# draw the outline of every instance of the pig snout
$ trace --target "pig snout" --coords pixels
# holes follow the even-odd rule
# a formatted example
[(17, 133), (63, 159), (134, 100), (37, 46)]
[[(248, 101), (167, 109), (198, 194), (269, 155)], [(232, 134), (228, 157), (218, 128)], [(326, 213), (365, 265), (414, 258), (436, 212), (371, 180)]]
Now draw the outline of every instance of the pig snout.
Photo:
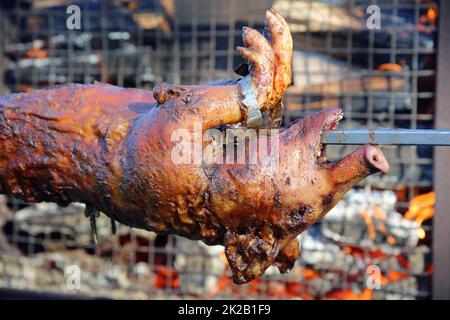
[(381, 172), (385, 174), (389, 172), (390, 168), (389, 164), (385, 158), (383, 153), (379, 147), (374, 145), (366, 145), (365, 147), (364, 145), (362, 152), (364, 156), (364, 158), (371, 173)]

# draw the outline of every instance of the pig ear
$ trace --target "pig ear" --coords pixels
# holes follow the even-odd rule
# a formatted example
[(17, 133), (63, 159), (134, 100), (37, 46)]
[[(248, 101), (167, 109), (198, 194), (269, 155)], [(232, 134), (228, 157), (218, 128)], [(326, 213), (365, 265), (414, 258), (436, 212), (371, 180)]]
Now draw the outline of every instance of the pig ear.
[(272, 232), (267, 230), (261, 231), (252, 230), (251, 232), (244, 234), (238, 234), (233, 232), (229, 232), (226, 234), (225, 253), (233, 274), (233, 281), (238, 284), (246, 283), (261, 276), (270, 265), (272, 265), (279, 251), (279, 241), (273, 236)]

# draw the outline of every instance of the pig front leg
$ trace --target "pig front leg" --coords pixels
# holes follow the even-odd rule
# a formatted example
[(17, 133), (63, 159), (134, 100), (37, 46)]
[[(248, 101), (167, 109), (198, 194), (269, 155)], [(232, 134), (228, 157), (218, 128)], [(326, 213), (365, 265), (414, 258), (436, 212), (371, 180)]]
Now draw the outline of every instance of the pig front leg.
[[(286, 21), (279, 15), (272, 11), (266, 11), (266, 29), (269, 40), (255, 30), (247, 27), (243, 27), (243, 42), (245, 46), (236, 48), (250, 65), (249, 75), (252, 88), (255, 94), (258, 105), (261, 110), (270, 110), (279, 104), (282, 96), (292, 81), (291, 61), (292, 57), (292, 38)], [(175, 109), (177, 124), (190, 123), (198, 120), (202, 121), (204, 130), (214, 127), (242, 122), (246, 120), (245, 108), (242, 104), (242, 92), (237, 80), (225, 85), (201, 86), (189, 86), (162, 84), (155, 87), (153, 91), (154, 97), (158, 104), (165, 108)]]
[(232, 270), (233, 277), (233, 281), (238, 284), (246, 283), (261, 276), (269, 266), (273, 265), (277, 266), (281, 273), (286, 273), (292, 269), (299, 255), (299, 244), (296, 238), (291, 240), (282, 248), (282, 241), (276, 238), (273, 228), (267, 225), (250, 231), (243, 234), (238, 234), (233, 232), (229, 232), (226, 237), (226, 248), (225, 250), (226, 256)]
[(246, 283), (261, 276), (269, 266), (273, 264), (278, 254), (280, 247), (280, 242), (275, 236), (273, 228), (267, 224), (250, 230), (246, 230), (245, 234), (241, 234), (234, 232), (228, 232), (225, 241), (225, 253), (233, 274), (233, 281), (238, 284)]

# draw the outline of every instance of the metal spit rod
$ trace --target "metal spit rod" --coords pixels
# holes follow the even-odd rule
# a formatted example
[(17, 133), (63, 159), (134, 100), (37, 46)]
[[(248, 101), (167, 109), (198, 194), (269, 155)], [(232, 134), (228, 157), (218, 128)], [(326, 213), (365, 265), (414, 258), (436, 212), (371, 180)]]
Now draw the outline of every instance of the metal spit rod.
[(450, 146), (450, 130), (437, 130), (415, 129), (378, 129), (376, 130), (345, 130), (325, 131), (322, 137), (322, 142), (326, 144), (335, 145), (381, 144), (382, 145), (419, 145), (442, 146)]

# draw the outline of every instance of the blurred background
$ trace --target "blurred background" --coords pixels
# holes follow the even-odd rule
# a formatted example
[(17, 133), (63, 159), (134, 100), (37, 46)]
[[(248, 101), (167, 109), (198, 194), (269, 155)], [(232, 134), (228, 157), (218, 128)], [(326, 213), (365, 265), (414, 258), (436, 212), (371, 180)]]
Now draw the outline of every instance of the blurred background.
[[(340, 128), (387, 128), (434, 129), (436, 113), (436, 70), (441, 2), (425, 0), (362, 1), (356, 0), (303, 1), (299, 0), (125, 0), (119, 1), (83, 0), (0, 1), (0, 94), (25, 92), (71, 82), (88, 83), (99, 81), (126, 87), (151, 88), (158, 83), (206, 84), (215, 80), (238, 77), (233, 70), (243, 61), (234, 49), (241, 44), (241, 28), (246, 25), (263, 31), (265, 9), (274, 8), (287, 19), (294, 39), (293, 84), (285, 96), (284, 126), (306, 114), (331, 106), (342, 106), (345, 115)], [(62, 208), (50, 203), (29, 204), (0, 195), (0, 297), (15, 292), (19, 297), (33, 291), (42, 297), (60, 294), (87, 297), (152, 299), (192, 298), (271, 299), (428, 299), (432, 297), (433, 256), (433, 221), (435, 201), (433, 150), (430, 146), (384, 147), (392, 171), (388, 176), (374, 175), (350, 192), (325, 219), (300, 236), (301, 255), (294, 268), (288, 275), (282, 275), (275, 269), (269, 269), (263, 277), (241, 286), (233, 285), (222, 247), (211, 247), (175, 236), (164, 236), (119, 225), (113, 235), (109, 219), (103, 215), (98, 219), (99, 245), (92, 245), (89, 220), (83, 216), (84, 204), (75, 204)], [(81, 8), (81, 30), (68, 30), (66, 8), (74, 3)], [(381, 10), (381, 29), (370, 30), (366, 24), (369, 4), (377, 4)], [(74, 290), (67, 282), (67, 270), (73, 264), (81, 269), (81, 288)], [(350, 153), (351, 146), (330, 146), (328, 150), (331, 158)]]

